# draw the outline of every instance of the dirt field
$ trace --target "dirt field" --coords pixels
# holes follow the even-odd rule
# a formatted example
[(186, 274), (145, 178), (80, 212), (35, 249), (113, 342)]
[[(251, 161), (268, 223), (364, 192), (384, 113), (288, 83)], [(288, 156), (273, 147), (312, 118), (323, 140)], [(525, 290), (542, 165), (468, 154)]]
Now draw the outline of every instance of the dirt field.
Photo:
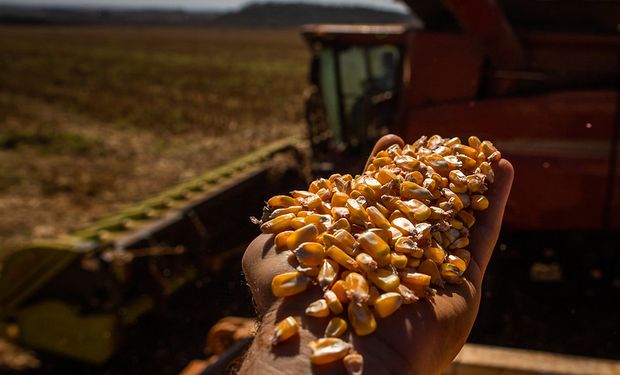
[(296, 30), (223, 30), (188, 28), (33, 28), (0, 28), (0, 213), (0, 249), (33, 237), (49, 237), (75, 229), (131, 203), (149, 197), (166, 188), (276, 139), (303, 131), (303, 94), (307, 79), (308, 53)]

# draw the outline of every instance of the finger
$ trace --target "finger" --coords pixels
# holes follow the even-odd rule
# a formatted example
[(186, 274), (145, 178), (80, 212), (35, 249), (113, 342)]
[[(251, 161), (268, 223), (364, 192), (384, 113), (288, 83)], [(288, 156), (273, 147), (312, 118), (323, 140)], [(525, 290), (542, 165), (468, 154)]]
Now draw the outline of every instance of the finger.
[(387, 134), (378, 140), (373, 149), (368, 159), (364, 169), (366, 169), (372, 160), (372, 159), (379, 151), (387, 149), (390, 145), (397, 144), (402, 147), (404, 146), (404, 141), (399, 136), (392, 134)]
[(480, 212), (471, 234), (470, 249), (473, 258), (479, 267), (482, 276), (488, 264), (499, 235), (505, 208), (510, 192), (514, 175), (514, 169), (508, 160), (502, 159), (494, 166), (495, 178), (494, 183), (490, 185), (489, 189), (486, 195), (490, 204), (487, 210)]

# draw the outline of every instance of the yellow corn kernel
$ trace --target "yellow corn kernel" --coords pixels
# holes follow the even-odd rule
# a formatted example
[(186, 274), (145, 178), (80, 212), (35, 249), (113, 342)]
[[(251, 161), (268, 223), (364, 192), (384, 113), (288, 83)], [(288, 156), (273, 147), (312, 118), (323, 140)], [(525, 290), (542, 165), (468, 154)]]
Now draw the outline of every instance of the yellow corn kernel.
[(437, 265), (433, 260), (428, 259), (423, 261), (417, 269), (418, 273), (423, 273), (429, 275), (431, 278), (431, 284), (441, 287), (444, 287), (444, 283), (442, 279)]
[(487, 157), (495, 152), (497, 152), (497, 150), (494, 145), (490, 141), (486, 140), (482, 142), (479, 149), (483, 152), (486, 157)]
[(465, 227), (464, 226), (463, 222), (457, 219), (452, 218), (448, 219), (448, 223), (454, 228), (458, 230), (460, 230)]
[(393, 252), (391, 253), (390, 262), (393, 267), (400, 269), (407, 267), (408, 259), (406, 255)]
[(334, 314), (339, 314), (343, 312), (343, 306), (342, 304), (335, 293), (336, 292), (330, 291), (332, 290), (327, 290), (324, 294), (324, 298), (330, 311)]
[(305, 220), (306, 216), (302, 216), (304, 217), (297, 217), (292, 219), (290, 225), (291, 223), (291, 227), (295, 230), (297, 230), (305, 226), (306, 224)]
[(415, 292), (403, 284), (400, 284), (397, 290), (397, 292), (401, 295), (403, 304), (410, 304), (415, 302), (419, 299), (416, 295)]
[(346, 207), (332, 207), (330, 212), (332, 216), (335, 220), (346, 219), (351, 215)]
[(458, 194), (466, 193), (468, 190), (468, 189), (467, 185), (463, 184), (458, 184), (450, 182), (448, 187), (449, 189)]
[(357, 353), (349, 354), (343, 358), (343, 363), (348, 375), (362, 375), (363, 373), (364, 363), (362, 355)]
[(354, 190), (350, 192), (350, 199), (354, 199), (355, 200), (360, 197), (362, 196), (361, 192), (357, 190)]
[(416, 233), (414, 224), (406, 218), (396, 218), (391, 222), (392, 226), (399, 230), (403, 235), (407, 236), (412, 235)]
[(335, 192), (332, 196), (331, 203), (332, 207), (344, 207), (349, 197), (346, 193), (340, 192)]
[(344, 230), (339, 230), (333, 233), (336, 240), (336, 245), (348, 254), (353, 256), (357, 243), (355, 239), (348, 231)]
[(487, 190), (484, 182), (485, 181), (485, 177), (483, 174), (479, 173), (475, 173), (468, 176), (466, 178), (467, 185), (469, 192), (474, 193), (482, 193)]
[(467, 228), (471, 228), (474, 224), (475, 222), (475, 218), (470, 212), (466, 211), (459, 211), (457, 215), (463, 222), (465, 224)]
[(357, 264), (354, 259), (337, 246), (333, 245), (327, 249), (326, 255), (338, 263), (339, 265), (344, 267), (349, 270), (357, 270)]
[(375, 156), (375, 158), (386, 157), (390, 156), (389, 155), (389, 152), (388, 154), (387, 150), (380, 150)]
[(449, 283), (457, 284), (462, 282), (462, 276), (463, 272), (459, 268), (453, 264), (449, 263), (443, 263), (440, 268), (440, 272), (442, 279)]
[(394, 248), (395, 251), (400, 253), (407, 254), (415, 258), (420, 258), (424, 255), (424, 250), (418, 247), (416, 243), (409, 237), (400, 237), (396, 242)]
[(367, 230), (377, 235), (384, 241), (387, 243), (390, 243), (392, 239), (392, 234), (389, 230), (378, 228), (372, 228)]
[(348, 315), (349, 321), (355, 332), (358, 336), (364, 336), (368, 335), (372, 333), (376, 330), (376, 321), (372, 313), (368, 307), (364, 304), (355, 302), (351, 302), (348, 307)]
[(450, 181), (456, 184), (463, 185), (467, 184), (467, 177), (462, 171), (458, 170), (451, 170), (448, 176)]
[(391, 235), (391, 239), (390, 243), (391, 245), (395, 244), (395, 242), (403, 236), (401, 231), (393, 227), (391, 227), (387, 230), (389, 231)]
[(403, 156), (399, 156), (394, 159), (394, 163), (400, 168), (405, 171), (416, 171), (419, 169), (420, 165), (420, 161), (411, 156), (407, 155), (401, 155)]
[(284, 231), (277, 234), (274, 239), (274, 242), (277, 249), (285, 249), (287, 248), (287, 244), (286, 242), (289, 235), (293, 233), (293, 231), (289, 230), (288, 231)]
[(366, 273), (373, 270), (377, 269), (377, 262), (368, 254), (363, 252), (359, 254), (355, 258), (359, 269)]
[(329, 321), (324, 334), (325, 337), (340, 337), (346, 332), (347, 328), (347, 322), (343, 319), (338, 317), (334, 317)]
[(323, 232), (332, 227), (333, 221), (331, 214), (309, 214), (305, 219), (306, 224), (315, 224), (319, 232)]
[(478, 210), (480, 211), (485, 210), (487, 209), (489, 205), (489, 201), (488, 200), (485, 196), (481, 195), (473, 195), (471, 198), (471, 205), (474, 210)]
[(407, 199), (431, 200), (433, 197), (430, 191), (414, 182), (405, 181), (400, 184), (400, 194), (402, 198)]
[(366, 211), (371, 222), (378, 228), (387, 229), (390, 227), (390, 223), (376, 207), (372, 206), (366, 209)]
[(462, 259), (455, 255), (449, 255), (447, 259), (447, 262), (457, 267), (461, 272), (465, 272), (465, 271), (467, 267), (467, 263)]
[(493, 183), (494, 181), (494, 173), (491, 166), (489, 162), (485, 161), (483, 163), (482, 161), (476, 170), (476, 173), (481, 173), (486, 176), (485, 177), (486, 181), (490, 182), (488, 183)]
[(295, 190), (290, 192), (292, 196), (298, 200), (299, 201), (303, 199), (311, 198), (317, 194), (314, 193), (309, 191), (301, 190)]
[(332, 338), (321, 338), (310, 342), (309, 346), (312, 350), (311, 359), (311, 363), (315, 365), (320, 365), (334, 362), (343, 358), (348, 354), (352, 347), (351, 345), (338, 338)]
[(437, 243), (436, 246), (430, 246), (424, 249), (424, 253), (425, 257), (431, 260), (437, 264), (439, 264), (443, 263), (446, 256), (446, 252)]
[(292, 197), (284, 195), (278, 195), (271, 197), (267, 202), (270, 207), (286, 207), (295, 206), (299, 205), (299, 204), (298, 200)]
[(332, 183), (328, 180), (324, 178), (319, 178), (311, 183), (309, 186), (309, 191), (315, 193), (319, 190), (323, 188), (329, 190), (332, 188)]
[(400, 294), (395, 292), (390, 292), (382, 294), (375, 302), (374, 307), (375, 311), (380, 318), (385, 318), (392, 314), (399, 309), (402, 304), (402, 298)]
[(373, 159), (372, 163), (374, 166), (379, 168), (382, 167), (389, 165), (393, 162), (392, 158), (388, 156), (383, 156), (385, 157), (377, 157)]
[(318, 274), (317, 279), (320, 287), (324, 290), (330, 287), (336, 278), (339, 270), (339, 266), (338, 263), (331, 259), (324, 259)]
[(365, 278), (361, 274), (354, 272), (350, 272), (344, 279), (345, 283), (347, 299), (352, 300), (358, 302), (364, 302), (368, 300), (369, 296), (369, 286)]
[(463, 154), (460, 154), (456, 155), (457, 159), (461, 162), (463, 166), (462, 168), (466, 170), (471, 170), (476, 168), (477, 164), (477, 163), (476, 159), (475, 159)]
[(414, 220), (418, 222), (422, 222), (428, 219), (432, 213), (430, 207), (415, 199), (411, 199), (403, 202), (409, 209), (408, 213), (407, 210), (403, 211), (409, 219)]
[(300, 264), (307, 267), (317, 267), (323, 264), (323, 260), (325, 256), (325, 250), (322, 244), (315, 242), (304, 242), (297, 247), (294, 252)]
[(299, 325), (297, 321), (294, 317), (290, 316), (283, 320), (278, 323), (275, 327), (271, 342), (272, 345), (275, 345), (288, 339), (295, 335), (299, 333)]
[(492, 153), (487, 157), (487, 161), (489, 162), (493, 162), (498, 161), (502, 158), (501, 152), (500, 151), (496, 151)]
[(388, 256), (390, 252), (390, 247), (381, 237), (374, 233), (367, 230), (358, 237), (358, 241), (361, 247), (368, 253), (377, 261)]
[(459, 211), (463, 209), (464, 207), (463, 203), (459, 196), (454, 192), (450, 189), (444, 188), (442, 191), (445, 197), (448, 198), (449, 202), (451, 202), (452, 206), (455, 211)]
[(306, 290), (310, 283), (310, 279), (305, 275), (299, 272), (288, 272), (282, 274), (276, 275), (272, 280), (271, 286), (273, 295), (277, 297), (288, 297), (302, 292)]
[(421, 261), (421, 259), (417, 258), (408, 258), (407, 263), (407, 267), (416, 268), (420, 265)]
[(346, 284), (344, 280), (338, 280), (332, 285), (331, 289), (336, 295), (342, 304), (347, 303), (349, 300), (347, 296), (347, 289)]
[(461, 144), (457, 144), (452, 147), (453, 151), (457, 153), (463, 154), (473, 159), (477, 159), (478, 152), (476, 148), (471, 147)]
[(398, 177), (392, 172), (387, 169), (383, 168), (384, 169), (379, 169), (377, 173), (375, 174), (375, 178), (383, 185), (384, 185), (391, 182), (391, 181), (398, 180)]
[(337, 231), (341, 229), (346, 230), (344, 231), (348, 232), (352, 229), (351, 228), (350, 224), (346, 218), (340, 218), (333, 224), (332, 229), (333, 230)]
[(392, 221), (398, 218), (403, 218), (406, 216), (399, 210), (394, 210), (390, 215), (388, 220), (391, 222)]
[(423, 273), (415, 272), (401, 272), (399, 276), (400, 276), (402, 283), (410, 288), (415, 291), (421, 288), (425, 288), (430, 286), (431, 280), (431, 276)]
[(480, 147), (481, 143), (480, 139), (478, 137), (474, 136), (470, 136), (468, 139), (468, 142), (469, 146), (475, 149), (477, 149)]
[(291, 220), (295, 218), (295, 214), (291, 213), (279, 216), (275, 217), (275, 218), (264, 223), (260, 226), (260, 230), (264, 233), (273, 233), (273, 234), (281, 232), (287, 230), (291, 228)]
[(380, 295), (380, 294), (377, 288), (373, 285), (372, 284), (369, 288), (369, 297), (366, 303), (370, 306), (374, 305), (374, 303), (376, 300)]
[(349, 220), (351, 223), (356, 224), (363, 226), (368, 220), (368, 216), (364, 208), (360, 205), (358, 201), (350, 198), (346, 203), (346, 207), (349, 211), (350, 215)]
[(319, 233), (318, 229), (315, 224), (308, 224), (294, 231), (287, 239), (287, 245), (288, 249), (292, 250), (297, 248), (301, 244), (305, 242), (316, 242)]
[(321, 318), (328, 317), (330, 313), (330, 310), (325, 299), (318, 299), (310, 304), (305, 310), (305, 314), (309, 316)]
[(465, 248), (466, 247), (469, 245), (469, 238), (466, 236), (459, 238), (450, 244), (449, 249)]
[(398, 275), (394, 270), (390, 270), (383, 268), (379, 268), (374, 271), (368, 272), (367, 276), (369, 280), (373, 282), (379, 289), (386, 292), (393, 291), (397, 289), (400, 282)]
[(272, 219), (279, 216), (290, 213), (297, 214), (302, 208), (302, 206), (292, 206), (284, 208), (279, 208), (275, 210), (269, 215), (269, 219)]
[(454, 137), (444, 142), (444, 146), (446, 147), (450, 147), (453, 146), (457, 144), (461, 144), (461, 141), (459, 137)]
[(464, 261), (467, 268), (471, 259), (471, 254), (468, 250), (464, 249), (458, 249), (454, 250), (454, 255), (458, 257)]

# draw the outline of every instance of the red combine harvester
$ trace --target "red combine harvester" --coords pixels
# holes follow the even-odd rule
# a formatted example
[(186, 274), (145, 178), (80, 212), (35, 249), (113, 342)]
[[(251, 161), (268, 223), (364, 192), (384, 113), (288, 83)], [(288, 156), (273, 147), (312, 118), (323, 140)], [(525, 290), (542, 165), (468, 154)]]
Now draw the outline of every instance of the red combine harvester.
[(473, 134), (493, 141), (515, 168), (515, 180), (504, 220), (504, 228), (486, 280), (484, 302), (471, 338), (473, 342), (619, 358), (616, 349), (620, 344), (617, 322), (606, 319), (607, 312), (620, 308), (620, 253), (616, 242), (620, 231), (620, 171), (618, 167), (620, 128), (619, 84), (620, 64), (620, 1), (542, 1), (500, 0), (442, 1), (406, 0), (411, 9), (422, 21), (425, 27), (394, 25), (378, 26), (308, 25), (301, 31), (312, 52), (310, 80), (314, 88), (307, 101), (307, 116), (317, 174), (327, 174), (363, 159), (377, 136), (387, 132), (399, 134), (409, 143), (423, 135), (460, 136), (462, 140)]

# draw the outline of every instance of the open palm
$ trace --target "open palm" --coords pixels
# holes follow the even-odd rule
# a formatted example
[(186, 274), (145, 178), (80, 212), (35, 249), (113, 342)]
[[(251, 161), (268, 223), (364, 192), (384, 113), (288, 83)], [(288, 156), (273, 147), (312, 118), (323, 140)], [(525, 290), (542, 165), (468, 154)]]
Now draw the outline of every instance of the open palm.
[[(366, 373), (388, 373), (437, 374), (453, 360), (464, 344), (476, 318), (480, 302), (482, 279), (499, 235), (504, 210), (511, 186), (514, 172), (510, 163), (503, 159), (494, 165), (495, 181), (489, 188), (487, 196), (491, 203), (488, 209), (478, 214), (477, 221), (470, 234), (470, 251), (473, 257), (465, 274), (466, 281), (461, 284), (449, 284), (431, 299), (405, 305), (391, 316), (378, 320), (378, 329), (374, 334), (362, 337), (351, 334), (347, 341), (352, 343), (356, 351), (364, 356)], [(260, 235), (248, 246), (243, 261), (243, 268), (260, 317), (270, 312), (276, 322), (290, 315), (300, 317), (309, 338), (322, 336), (327, 320), (304, 316), (304, 310), (308, 303), (322, 297), (318, 287), (312, 288), (306, 293), (280, 300), (271, 294), (271, 280), (275, 275), (295, 269), (288, 261), (287, 252), (278, 252), (273, 245), (273, 235)], [(309, 357), (311, 349), (299, 344), (296, 348), (285, 347), (276, 349), (276, 356), (270, 358), (272, 369), (282, 369), (281, 373), (304, 373), (304, 369), (292, 368), (289, 362), (295, 358), (292, 354)], [(389, 134), (378, 141), (371, 156), (393, 144), (404, 145), (403, 139)], [(342, 365), (311, 367), (307, 363), (308, 373), (337, 373), (343, 371)], [(259, 341), (254, 345), (269, 345)]]

